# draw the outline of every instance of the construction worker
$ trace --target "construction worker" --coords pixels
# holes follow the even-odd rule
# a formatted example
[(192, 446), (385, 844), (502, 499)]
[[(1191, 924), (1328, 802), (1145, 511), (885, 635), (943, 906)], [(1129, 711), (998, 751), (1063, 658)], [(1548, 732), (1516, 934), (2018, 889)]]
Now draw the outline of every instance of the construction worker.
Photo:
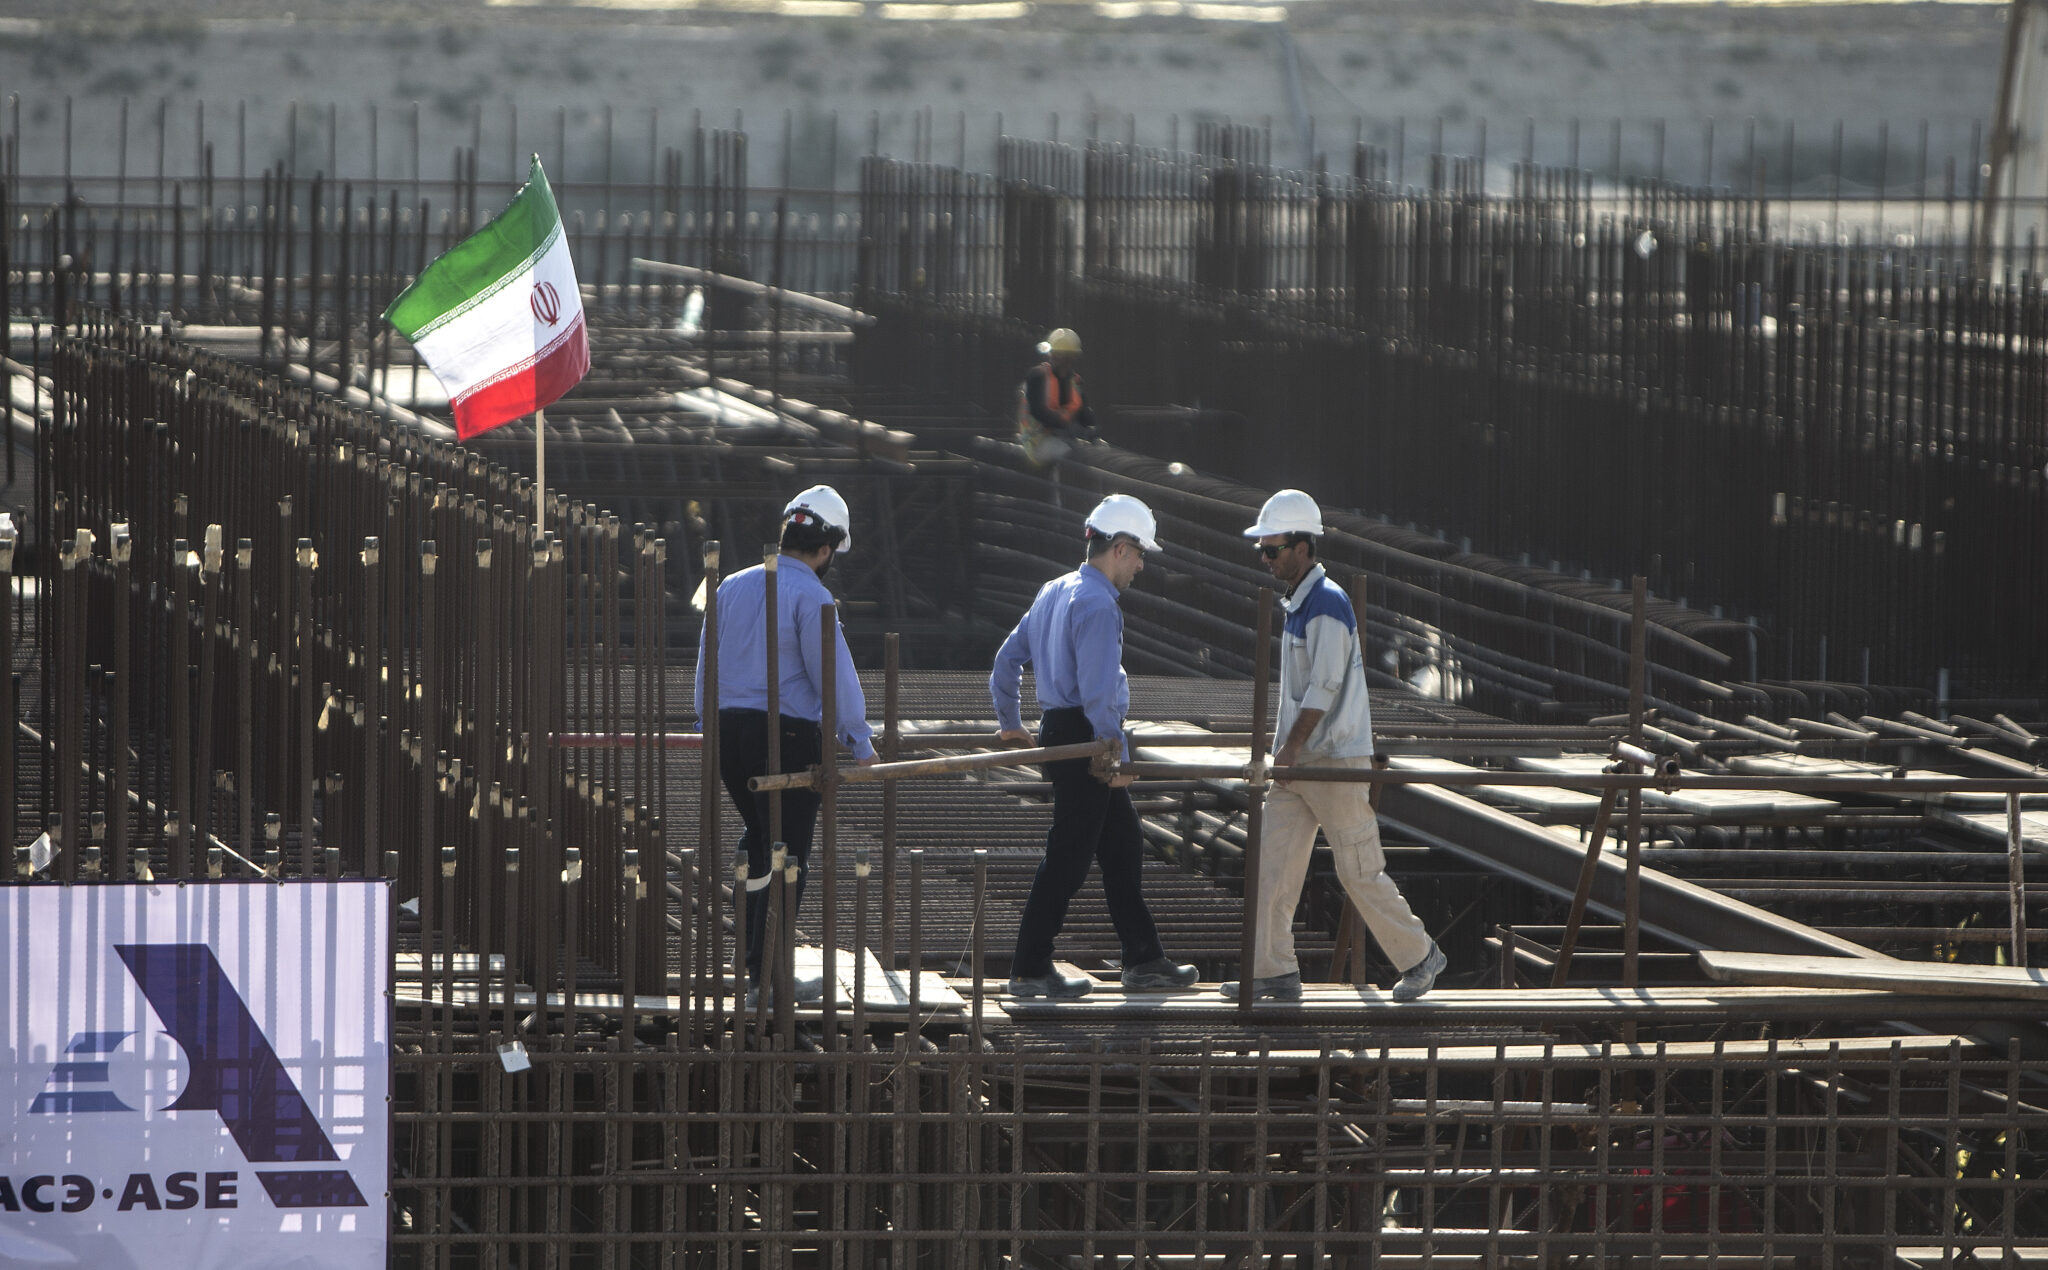
[[(1121, 665), (1123, 618), (1117, 599), (1144, 567), (1143, 553), (1157, 550), (1155, 517), (1140, 499), (1120, 494), (1106, 497), (1085, 520), (1086, 561), (1078, 569), (1045, 584), (998, 652), (989, 685), (1003, 741), (1028, 746), (1020, 715), (1020, 680), (1026, 664), (1033, 666), (1041, 715), (1039, 744), (1047, 747), (1113, 738), (1119, 760), (1130, 757), (1123, 727), (1129, 704), (1128, 679)], [(1142, 829), (1127, 788), (1133, 778), (1112, 772), (1112, 764), (1076, 758), (1043, 765), (1053, 789), (1053, 817), (1043, 858), (1021, 917), (1008, 987), (1014, 997), (1074, 998), (1089, 992), (1090, 979), (1061, 975), (1053, 965), (1053, 943), (1063, 924), (1069, 903), (1087, 876), (1091, 862), (1100, 862), (1107, 905), (1123, 951), (1121, 981), (1126, 990), (1157, 990), (1191, 986), (1198, 970), (1167, 959), (1141, 889)]]
[(1041, 467), (1052, 465), (1070, 452), (1076, 437), (1092, 434), (1095, 424), (1092, 410), (1085, 404), (1076, 367), (1082, 351), (1078, 334), (1064, 327), (1051, 331), (1037, 349), (1043, 360), (1028, 370), (1018, 390), (1017, 428), (1019, 440), (1029, 461)]
[[(1339, 881), (1393, 965), (1406, 968), (1392, 992), (1395, 1001), (1411, 1001), (1428, 992), (1447, 961), (1387, 873), (1375, 814), (1364, 782), (1276, 782), (1266, 800), (1255, 911), (1254, 998), (1299, 1000), (1302, 984), (1291, 925), (1319, 826), (1330, 844)], [(1319, 506), (1307, 493), (1290, 489), (1273, 494), (1244, 535), (1255, 540), (1266, 569), (1286, 589), (1274, 766), (1370, 767), (1374, 748), (1369, 701), (1356, 614), (1346, 594), (1316, 560), (1317, 539), (1324, 531)], [(1224, 996), (1238, 997), (1238, 983), (1224, 983)]]
[[(848, 508), (838, 492), (819, 484), (796, 495), (784, 508), (776, 569), (756, 565), (725, 578), (718, 588), (718, 685), (719, 775), (746, 827), (738, 848), (748, 859), (745, 963), (755, 993), (761, 980), (771, 865), (770, 794), (750, 791), (748, 781), (767, 772), (766, 590), (771, 577), (775, 580), (780, 768), (796, 772), (821, 762), (826, 713), (830, 709), (833, 742), (849, 745), (862, 766), (877, 761), (862, 691), (842, 631), (836, 639), (835, 703), (823, 701), (820, 608), (835, 601), (823, 582), (835, 554), (850, 547)], [(820, 798), (812, 789), (783, 791), (783, 840), (798, 871), (790, 912), (800, 905)], [(822, 998), (822, 977), (813, 977), (795, 983), (793, 997), (800, 1002)], [(701, 719), (704, 704), (704, 649), (701, 633), (695, 694)]]

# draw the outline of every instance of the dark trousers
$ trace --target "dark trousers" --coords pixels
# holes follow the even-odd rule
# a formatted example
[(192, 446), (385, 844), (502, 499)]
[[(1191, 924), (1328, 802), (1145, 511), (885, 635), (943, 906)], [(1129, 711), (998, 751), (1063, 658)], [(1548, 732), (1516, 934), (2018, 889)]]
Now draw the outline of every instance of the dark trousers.
[[(767, 715), (763, 710), (721, 709), (718, 713), (721, 780), (746, 826), (738, 847), (748, 858), (745, 960), (750, 981), (759, 982), (762, 967), (773, 842), (770, 837), (770, 793), (749, 791), (748, 780), (767, 772)], [(813, 790), (782, 790), (782, 839), (799, 871), (789, 910), (794, 915), (801, 902), (820, 798)], [(822, 761), (822, 731), (818, 722), (782, 715), (780, 719), (780, 766), (783, 771), (799, 771)]]
[[(1128, 789), (1113, 789), (1091, 774), (1086, 758), (1044, 764), (1042, 770), (1052, 786), (1054, 811), (1046, 848), (1022, 914), (1013, 961), (1012, 976), (1035, 977), (1052, 972), (1053, 942), (1062, 928), (1069, 903), (1086, 879), (1092, 862), (1101, 864), (1105, 897), (1126, 967), (1161, 958), (1163, 949), (1141, 889), (1142, 830)], [(1040, 746), (1074, 744), (1094, 739), (1094, 732), (1082, 709), (1062, 708), (1044, 712), (1039, 738)]]

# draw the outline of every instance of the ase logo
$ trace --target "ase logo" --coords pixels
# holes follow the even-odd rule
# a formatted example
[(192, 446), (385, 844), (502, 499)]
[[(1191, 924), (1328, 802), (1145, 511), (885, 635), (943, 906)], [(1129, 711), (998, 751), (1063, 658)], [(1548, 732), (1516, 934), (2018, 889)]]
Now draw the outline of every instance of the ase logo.
[[(207, 944), (116, 944), (115, 949), (170, 1036), (184, 1052), (190, 1067), (182, 1092), (164, 1111), (215, 1111), (250, 1164), (303, 1166), (256, 1171), (258, 1179), (276, 1208), (366, 1208), (364, 1196), (346, 1168), (317, 1166), (340, 1163), (340, 1156)], [(106, 1056), (118, 1050), (132, 1033), (95, 1031), (76, 1034), (27, 1112), (54, 1115), (139, 1113), (112, 1089)], [(147, 1189), (145, 1205), (155, 1207), (154, 1182), (140, 1174), (130, 1179), (123, 1209), (138, 1189)], [(193, 1186), (193, 1174), (170, 1174), (166, 1188), (176, 1197)], [(67, 1179), (81, 1195), (89, 1206), (93, 1187), (87, 1178)], [(12, 1184), (0, 1177), (0, 1209), (12, 1208)], [(50, 1185), (56, 1179), (32, 1177), (24, 1187), (24, 1197), (39, 1183)], [(49, 1211), (43, 1204), (30, 1201), (32, 1210)], [(207, 1175), (210, 1183), (233, 1175)]]

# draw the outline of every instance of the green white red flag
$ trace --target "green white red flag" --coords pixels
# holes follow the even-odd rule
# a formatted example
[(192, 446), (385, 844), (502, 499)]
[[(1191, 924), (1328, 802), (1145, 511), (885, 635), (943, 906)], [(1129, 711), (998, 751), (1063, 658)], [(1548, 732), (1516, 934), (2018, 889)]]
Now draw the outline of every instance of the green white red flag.
[(499, 216), (432, 262), (388, 307), (383, 317), (406, 338), (448, 391), (459, 438), (465, 440), (544, 408), (575, 386), (589, 370), (589, 348), (579, 289), (556, 204), (537, 155), (532, 160), (528, 182)]

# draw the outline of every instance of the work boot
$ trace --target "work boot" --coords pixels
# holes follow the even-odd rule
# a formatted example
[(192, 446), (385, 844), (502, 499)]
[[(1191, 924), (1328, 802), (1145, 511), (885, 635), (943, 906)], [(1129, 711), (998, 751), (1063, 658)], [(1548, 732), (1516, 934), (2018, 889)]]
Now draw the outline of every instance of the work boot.
[[(1299, 1001), (1303, 996), (1302, 981), (1298, 971), (1284, 974), (1253, 979), (1253, 1001), (1268, 1000)], [(1225, 981), (1221, 986), (1221, 995), (1225, 998), (1234, 1001), (1240, 997), (1240, 981)]]
[(1010, 996), (1021, 998), (1044, 997), (1052, 999), (1072, 999), (1087, 995), (1092, 986), (1092, 981), (1085, 977), (1067, 977), (1054, 970), (1038, 976), (1017, 976), (1010, 979), (1008, 985)]
[(1176, 963), (1164, 955), (1139, 965), (1125, 967), (1121, 973), (1122, 986), (1127, 991), (1162, 991), (1189, 987), (1197, 982), (1199, 973), (1195, 965)]
[(1406, 971), (1391, 991), (1391, 996), (1395, 1002), (1408, 1002), (1418, 999), (1430, 990), (1439, 974), (1446, 968), (1447, 959), (1433, 940), (1429, 950), (1420, 963)]

